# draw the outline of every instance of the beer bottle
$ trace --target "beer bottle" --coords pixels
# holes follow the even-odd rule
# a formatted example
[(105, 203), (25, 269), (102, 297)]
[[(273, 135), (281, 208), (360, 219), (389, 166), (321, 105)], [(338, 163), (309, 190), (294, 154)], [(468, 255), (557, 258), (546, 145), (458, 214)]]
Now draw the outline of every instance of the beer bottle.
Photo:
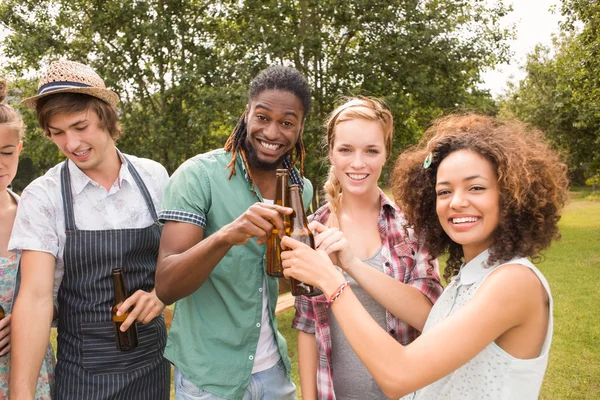
[[(298, 185), (289, 185), (289, 196), (290, 206), (294, 211), (291, 216), (291, 224), (289, 234), (290, 237), (307, 245), (314, 249), (314, 238), (311, 232), (308, 228), (308, 223), (304, 209), (302, 199)], [(297, 296), (301, 295), (308, 296), (314, 296), (322, 294), (322, 293), (319, 289), (307, 284), (301, 282), (293, 278), (290, 278), (291, 292), (293, 296)]]
[(116, 343), (119, 350), (124, 351), (132, 350), (138, 346), (138, 336), (137, 325), (135, 321), (124, 333), (120, 329), (122, 324), (128, 316), (130, 312), (126, 312), (120, 316), (116, 315), (117, 310), (127, 297), (127, 296), (122, 269), (112, 269), (112, 275), (114, 283), (114, 292), (115, 304), (112, 309), (112, 319), (114, 324)]
[(0, 308), (0, 320), (4, 319), (6, 315), (5, 312), (4, 308), (1, 305)]
[[(283, 269), (281, 265), (280, 252), (281, 252), (280, 239), (278, 233), (278, 229), (274, 227), (267, 243), (266, 260), (266, 273), (271, 276), (276, 277), (283, 277)], [(276, 190), (274, 204), (281, 206), (288, 207), (288, 173), (287, 169), (276, 169)], [(286, 228), (286, 232), (289, 228), (289, 217), (285, 216), (283, 218)]]

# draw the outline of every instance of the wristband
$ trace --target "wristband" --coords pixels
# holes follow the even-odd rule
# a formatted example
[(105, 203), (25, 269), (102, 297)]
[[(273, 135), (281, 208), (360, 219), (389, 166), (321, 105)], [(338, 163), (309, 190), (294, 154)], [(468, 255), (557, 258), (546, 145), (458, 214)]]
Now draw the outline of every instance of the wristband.
[(326, 302), (326, 307), (330, 307), (333, 302), (341, 295), (343, 291), (350, 283), (349, 281), (346, 281), (337, 288)]

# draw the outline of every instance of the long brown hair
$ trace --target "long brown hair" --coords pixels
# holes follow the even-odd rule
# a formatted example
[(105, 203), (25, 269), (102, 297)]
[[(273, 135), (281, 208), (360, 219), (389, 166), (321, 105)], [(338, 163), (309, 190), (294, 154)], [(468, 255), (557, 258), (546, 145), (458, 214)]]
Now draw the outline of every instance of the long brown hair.
[(562, 209), (568, 198), (567, 166), (561, 162), (559, 154), (551, 149), (546, 143), (541, 132), (519, 121), (506, 121), (490, 117), (473, 114), (445, 116), (435, 121), (418, 144), (400, 155), (394, 168), (392, 188), (395, 200), (405, 213), (409, 224), (427, 248), (432, 258), (436, 258), (445, 253), (450, 254), (443, 277), (447, 280), (458, 272), (464, 256), (462, 246), (452, 241), (442, 228), (436, 213), (436, 194), (435, 187), (438, 167), (444, 158), (455, 151), (467, 149), (483, 156), (490, 162), (497, 177), (500, 196), (500, 215), (499, 224), (493, 233), (494, 241), (490, 248), (490, 263), (506, 261), (516, 257), (533, 257), (535, 262), (540, 260), (539, 253), (560, 236), (557, 224)]

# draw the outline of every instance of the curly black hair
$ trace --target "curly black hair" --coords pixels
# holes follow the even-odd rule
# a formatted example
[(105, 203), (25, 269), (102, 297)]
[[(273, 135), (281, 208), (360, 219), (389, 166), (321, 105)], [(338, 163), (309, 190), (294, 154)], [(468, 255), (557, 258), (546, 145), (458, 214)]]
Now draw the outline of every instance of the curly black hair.
[[(303, 108), (303, 113), (302, 120), (304, 121), (310, 109), (311, 103), (311, 98), (310, 87), (307, 81), (296, 69), (279, 65), (267, 68), (260, 72), (250, 83), (248, 97), (248, 103), (265, 90), (280, 90), (289, 92), (293, 94), (301, 101)], [(229, 177), (236, 174), (235, 165), (235, 159), (239, 151), (247, 164), (246, 154), (243, 147), (247, 134), (247, 127), (244, 113), (239, 120), (236, 126), (225, 144), (224, 149), (232, 152), (232, 159), (226, 168), (232, 168)], [(300, 173), (304, 175), (304, 167), (305, 149), (301, 134), (294, 148), (296, 154), (292, 161), (293, 166), (298, 160), (300, 164)], [(252, 184), (252, 177), (249, 170), (249, 175), (250, 181)]]
[[(528, 125), (518, 121), (506, 121), (495, 118), (473, 114), (445, 116), (435, 121), (418, 144), (400, 155), (394, 168), (392, 188), (393, 196), (406, 215), (409, 224), (428, 249), (432, 260), (447, 252), (449, 256), (443, 278), (448, 280), (459, 271), (464, 254), (461, 246), (453, 241), (443, 230), (436, 213), (436, 193), (435, 188), (438, 168), (442, 160), (455, 151), (467, 149), (482, 155), (490, 162), (497, 177), (500, 196), (500, 214), (499, 223), (494, 232), (494, 241), (490, 248), (489, 263), (504, 262), (516, 257), (532, 257), (535, 262), (541, 260), (539, 253), (560, 237), (557, 224), (560, 218), (560, 213), (568, 198), (567, 166), (561, 162), (559, 154), (551, 149), (546, 143), (541, 132)], [(432, 156), (430, 167), (424, 168), (424, 161), (428, 155)]]

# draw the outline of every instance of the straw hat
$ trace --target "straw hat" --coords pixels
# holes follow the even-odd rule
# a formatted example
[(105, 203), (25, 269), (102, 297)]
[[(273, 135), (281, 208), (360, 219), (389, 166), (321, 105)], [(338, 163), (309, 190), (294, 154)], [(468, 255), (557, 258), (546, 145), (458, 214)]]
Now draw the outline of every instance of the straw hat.
[(35, 109), (37, 100), (52, 94), (61, 93), (81, 93), (96, 97), (115, 107), (118, 103), (119, 99), (118, 95), (112, 91), (106, 88), (104, 82), (96, 72), (88, 66), (80, 63), (66, 60), (60, 60), (51, 63), (49, 68), (40, 80), (38, 87), (38, 95), (24, 99), (21, 103), (31, 109)]

